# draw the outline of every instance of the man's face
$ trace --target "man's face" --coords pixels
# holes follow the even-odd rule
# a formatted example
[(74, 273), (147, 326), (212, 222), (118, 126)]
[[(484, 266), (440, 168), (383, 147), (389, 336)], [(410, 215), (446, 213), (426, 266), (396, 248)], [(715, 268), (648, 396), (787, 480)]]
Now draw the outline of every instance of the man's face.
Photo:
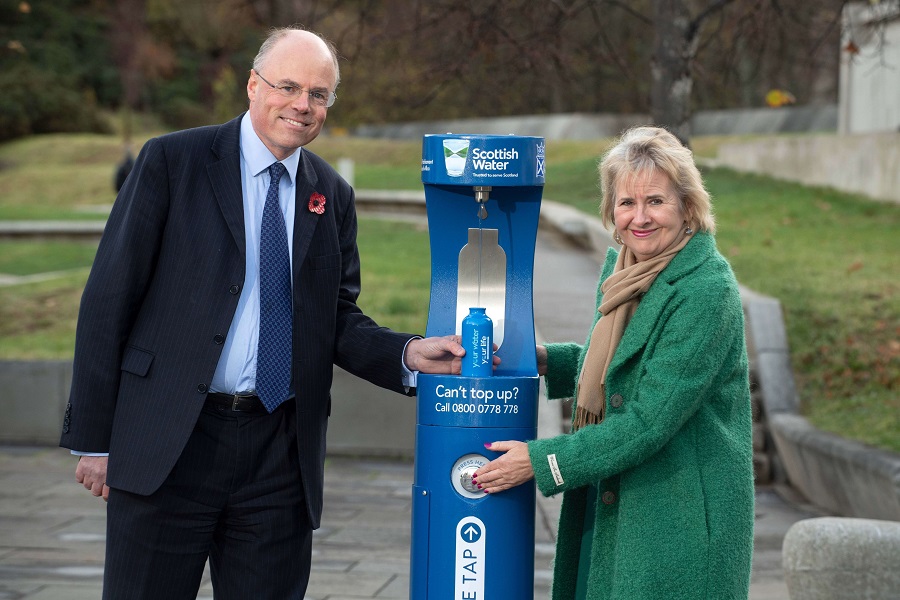
[[(281, 160), (291, 155), (296, 149), (313, 141), (319, 135), (326, 118), (327, 108), (310, 102), (309, 91), (324, 91), (325, 95), (335, 90), (336, 74), (331, 53), (321, 40), (308, 32), (296, 31), (281, 39), (269, 53), (258, 73), (252, 70), (247, 86), (248, 97), (250, 101), (249, 113), (255, 132), (277, 159)], [(277, 87), (287, 85), (303, 90), (294, 98), (287, 98), (261, 78)]]

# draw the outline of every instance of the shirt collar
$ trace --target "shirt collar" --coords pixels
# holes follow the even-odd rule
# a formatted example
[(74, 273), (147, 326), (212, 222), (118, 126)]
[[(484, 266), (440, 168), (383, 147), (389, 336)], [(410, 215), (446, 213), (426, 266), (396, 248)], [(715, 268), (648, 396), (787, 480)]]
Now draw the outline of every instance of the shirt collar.
[[(246, 112), (242, 118), (240, 138), (241, 152), (251, 174), (255, 176), (266, 170), (273, 163), (277, 160), (271, 152), (263, 143), (253, 128), (249, 112)], [(298, 148), (294, 153), (280, 161), (285, 167), (286, 171), (292, 182), (296, 182), (296, 175), (302, 148)]]

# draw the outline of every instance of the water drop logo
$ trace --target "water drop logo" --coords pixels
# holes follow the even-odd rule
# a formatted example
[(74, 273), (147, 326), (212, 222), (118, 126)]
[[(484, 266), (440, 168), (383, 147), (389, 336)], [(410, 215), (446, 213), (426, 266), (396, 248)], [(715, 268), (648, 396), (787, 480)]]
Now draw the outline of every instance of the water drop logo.
[(468, 154), (469, 144), (469, 139), (444, 139), (443, 144), (446, 170), (448, 175), (452, 177), (458, 177), (463, 175)]

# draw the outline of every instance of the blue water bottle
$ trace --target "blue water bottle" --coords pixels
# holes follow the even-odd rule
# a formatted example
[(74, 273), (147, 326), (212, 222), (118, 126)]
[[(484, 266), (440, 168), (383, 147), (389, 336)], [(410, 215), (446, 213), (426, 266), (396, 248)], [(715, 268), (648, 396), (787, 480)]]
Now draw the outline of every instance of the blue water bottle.
[(461, 375), (471, 377), (491, 377), (493, 369), (493, 327), (491, 319), (486, 315), (486, 309), (481, 307), (472, 307), (467, 317), (463, 318), (461, 332), (462, 344), (466, 351), (466, 355), (462, 358)]

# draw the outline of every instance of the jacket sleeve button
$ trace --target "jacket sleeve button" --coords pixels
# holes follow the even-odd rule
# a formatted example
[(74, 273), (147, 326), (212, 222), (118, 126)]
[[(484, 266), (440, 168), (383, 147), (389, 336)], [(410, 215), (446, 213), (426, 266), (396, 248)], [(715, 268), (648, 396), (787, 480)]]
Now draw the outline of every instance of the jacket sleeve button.
[(610, 491), (605, 491), (601, 497), (601, 501), (606, 505), (610, 505), (616, 502), (616, 494)]
[(197, 386), (197, 391), (200, 393), (206, 393), (208, 390), (208, 386), (202, 383)]
[(610, 405), (614, 408), (618, 408), (622, 406), (624, 400), (621, 394), (615, 393), (610, 398)]
[(219, 345), (224, 343), (225, 337), (220, 334), (216, 334), (213, 339), (215, 344)]
[(230, 286), (229, 291), (232, 295), (237, 295), (240, 291), (240, 286), (236, 284), (234, 284)]

